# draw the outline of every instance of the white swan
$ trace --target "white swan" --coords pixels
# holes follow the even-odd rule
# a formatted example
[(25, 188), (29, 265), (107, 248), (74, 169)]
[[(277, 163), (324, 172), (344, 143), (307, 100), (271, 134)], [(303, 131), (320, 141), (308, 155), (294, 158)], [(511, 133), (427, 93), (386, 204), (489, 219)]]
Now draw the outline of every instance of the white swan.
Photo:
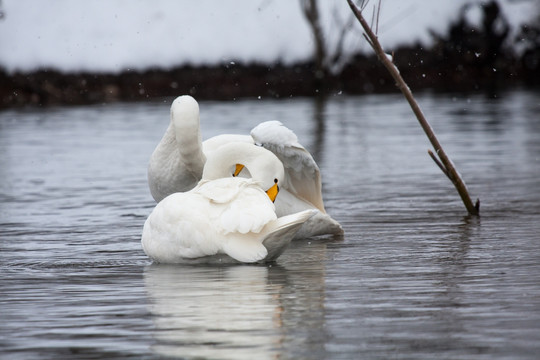
[[(208, 157), (203, 170), (202, 179), (195, 188), (187, 192), (174, 193), (159, 202), (146, 221), (143, 230), (141, 242), (145, 253), (156, 262), (167, 263), (189, 262), (194, 259), (208, 258), (213, 259), (215, 255), (224, 254), (240, 262), (272, 261), (282, 253), (305, 221), (315, 213), (313, 209), (277, 218), (273, 201), (278, 194), (278, 184), (284, 181), (284, 171), (282, 163), (269, 151), (251, 144), (239, 142), (234, 142), (222, 146)], [(250, 171), (251, 178), (230, 177), (230, 175), (236, 164), (242, 164)]]
[(202, 177), (202, 171), (207, 157), (223, 145), (232, 142), (256, 143), (271, 151), (282, 161), (285, 168), (285, 177), (281, 189), (280, 195), (275, 204), (278, 217), (309, 209), (315, 209), (319, 212), (305, 223), (295, 237), (301, 238), (318, 235), (343, 233), (341, 225), (326, 213), (322, 200), (320, 171), (309, 152), (299, 143), (295, 134), (278, 121), (270, 121), (260, 124), (251, 131), (251, 135), (218, 135), (203, 142), (200, 131), (199, 108), (197, 101), (190, 96), (184, 95), (175, 99), (171, 106), (171, 118), (170, 123), (162, 139), (152, 154), (148, 169), (148, 182), (152, 196), (158, 202), (172, 193), (188, 191), (194, 187)]

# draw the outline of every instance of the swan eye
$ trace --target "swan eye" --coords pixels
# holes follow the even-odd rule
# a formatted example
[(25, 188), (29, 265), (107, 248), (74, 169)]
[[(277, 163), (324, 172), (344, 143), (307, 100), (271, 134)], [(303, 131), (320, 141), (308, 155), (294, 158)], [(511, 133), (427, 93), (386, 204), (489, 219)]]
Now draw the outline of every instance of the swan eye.
[(262, 143), (257, 142), (253, 145), (255, 145), (259, 147), (264, 147)]
[(276, 184), (278, 183), (278, 179), (276, 177), (274, 180), (275, 185)]

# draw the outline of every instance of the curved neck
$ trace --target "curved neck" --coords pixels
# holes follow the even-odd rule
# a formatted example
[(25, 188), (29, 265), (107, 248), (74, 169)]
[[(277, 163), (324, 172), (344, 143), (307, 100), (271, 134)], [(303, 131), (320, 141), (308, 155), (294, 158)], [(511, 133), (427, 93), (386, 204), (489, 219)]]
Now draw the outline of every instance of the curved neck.
[(202, 138), (199, 126), (199, 118), (198, 114), (187, 114), (171, 112), (171, 120), (168, 130), (169, 136), (174, 136), (176, 147), (182, 159), (183, 163), (194, 168), (200, 168), (201, 174), (206, 158), (202, 150)]
[(269, 184), (269, 188), (273, 183), (276, 177), (281, 182), (284, 176), (284, 169), (280, 160), (271, 152), (263, 148), (252, 144), (246, 143), (233, 142), (222, 146), (215, 151), (207, 159), (203, 172), (203, 179), (210, 180), (232, 176), (232, 170), (236, 164), (241, 164), (245, 166), (254, 180)]

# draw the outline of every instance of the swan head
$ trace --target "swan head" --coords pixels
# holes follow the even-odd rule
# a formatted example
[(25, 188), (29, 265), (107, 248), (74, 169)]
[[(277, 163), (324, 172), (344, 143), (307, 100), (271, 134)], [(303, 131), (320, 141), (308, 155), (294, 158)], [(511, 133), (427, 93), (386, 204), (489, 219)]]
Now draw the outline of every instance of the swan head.
[(254, 181), (258, 182), (262, 189), (266, 191), (271, 200), (274, 201), (279, 191), (279, 184), (282, 184), (285, 176), (284, 168), (282, 162), (270, 151), (254, 144), (238, 142), (232, 142), (221, 146), (209, 155), (203, 170), (202, 180), (212, 180), (234, 176), (243, 166), (247, 169)]
[(176, 98), (171, 105), (170, 114), (171, 112), (171, 121), (177, 131), (189, 131), (189, 133), (199, 133), (199, 106), (197, 101), (192, 97), (188, 95), (183, 95)]

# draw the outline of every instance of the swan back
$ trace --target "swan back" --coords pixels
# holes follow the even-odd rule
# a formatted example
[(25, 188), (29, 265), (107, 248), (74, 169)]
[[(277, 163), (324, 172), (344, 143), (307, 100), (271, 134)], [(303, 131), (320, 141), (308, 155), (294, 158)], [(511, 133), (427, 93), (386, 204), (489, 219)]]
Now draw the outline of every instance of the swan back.
[(231, 169), (237, 164), (241, 164), (245, 166), (251, 175), (252, 179), (260, 184), (263, 189), (266, 190), (273, 186), (276, 179), (278, 184), (283, 181), (285, 175), (283, 165), (279, 159), (271, 152), (261, 147), (252, 144), (240, 142), (232, 142), (224, 145), (220, 147), (209, 156), (203, 170), (202, 180), (213, 180), (221, 178), (231, 177), (232, 173)]

